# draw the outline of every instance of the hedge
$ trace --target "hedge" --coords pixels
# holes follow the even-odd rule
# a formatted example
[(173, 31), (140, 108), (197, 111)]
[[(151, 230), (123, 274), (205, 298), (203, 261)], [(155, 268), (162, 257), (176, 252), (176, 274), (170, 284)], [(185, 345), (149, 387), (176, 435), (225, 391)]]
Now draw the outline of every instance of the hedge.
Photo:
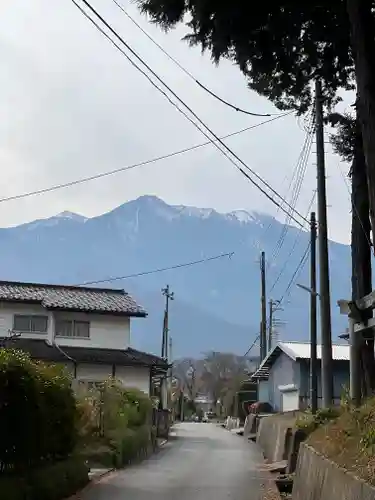
[(89, 470), (82, 459), (77, 457), (70, 457), (68, 459), (49, 465), (32, 470), (23, 476), (10, 475), (0, 476), (0, 496), (1, 500), (62, 500), (67, 498), (75, 493), (86, 485), (89, 480), (88, 474)]
[(120, 468), (146, 457), (156, 448), (156, 429), (152, 428), (146, 425), (140, 427), (131, 429), (125, 429), (119, 439), (113, 440), (107, 445), (103, 445), (90, 450), (89, 448), (84, 451), (82, 455), (83, 459), (87, 461), (92, 465), (109, 467)]
[(21, 473), (39, 466), (47, 461), (54, 462), (70, 456), (76, 445), (78, 436), (77, 427), (77, 415), (76, 401), (70, 386), (70, 381), (59, 367), (45, 365), (39, 362), (33, 362), (28, 355), (20, 351), (0, 349), (0, 473)]

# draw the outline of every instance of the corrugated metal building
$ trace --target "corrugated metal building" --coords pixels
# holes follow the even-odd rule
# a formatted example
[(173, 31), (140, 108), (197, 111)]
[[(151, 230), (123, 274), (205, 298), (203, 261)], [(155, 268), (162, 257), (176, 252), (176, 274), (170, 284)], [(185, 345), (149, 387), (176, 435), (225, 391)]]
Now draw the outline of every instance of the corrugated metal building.
[[(310, 378), (310, 343), (286, 342), (279, 342), (268, 354), (256, 372), (252, 375), (251, 380), (258, 381), (258, 395), (259, 401), (270, 403), (275, 411), (289, 411), (306, 408), (309, 404)], [(338, 405), (345, 389), (349, 384), (349, 344), (334, 344), (332, 348), (334, 388), (334, 403)], [(318, 344), (317, 355), (319, 364), (318, 371), (318, 403), (320, 406), (322, 400), (320, 367), (321, 353), (321, 346)]]

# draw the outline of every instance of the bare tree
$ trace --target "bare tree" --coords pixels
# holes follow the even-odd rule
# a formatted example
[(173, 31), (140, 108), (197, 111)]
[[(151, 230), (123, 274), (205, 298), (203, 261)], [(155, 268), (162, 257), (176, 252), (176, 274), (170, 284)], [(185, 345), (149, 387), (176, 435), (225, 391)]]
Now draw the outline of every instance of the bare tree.
[(213, 352), (205, 354), (203, 362), (204, 369), (201, 377), (202, 381), (202, 385), (208, 395), (216, 402), (221, 399), (224, 405), (228, 408), (233, 405), (235, 396), (241, 383), (247, 376), (248, 361), (244, 358), (230, 353)]
[(183, 390), (191, 401), (195, 400), (199, 391), (200, 385), (200, 374), (198, 371), (199, 365), (199, 361), (192, 358), (184, 358), (180, 360), (177, 360), (174, 364), (174, 373), (175, 377), (179, 380), (180, 390)]

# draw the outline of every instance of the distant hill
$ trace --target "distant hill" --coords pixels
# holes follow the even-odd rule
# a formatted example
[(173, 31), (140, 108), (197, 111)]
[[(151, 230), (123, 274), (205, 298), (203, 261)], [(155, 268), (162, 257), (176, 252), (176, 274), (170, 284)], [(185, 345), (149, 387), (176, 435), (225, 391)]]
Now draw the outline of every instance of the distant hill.
[[(176, 300), (171, 304), (170, 328), (174, 341), (174, 355), (179, 356), (199, 356), (201, 352), (212, 350), (232, 352), (240, 354), (246, 351), (258, 332), (260, 317), (259, 282), (259, 251), (264, 250), (269, 260), (268, 278), (269, 290), (284, 267), (284, 271), (270, 295), (276, 300), (283, 295), (308, 244), (309, 234), (287, 226), (285, 240), (275, 259), (271, 259), (277, 241), (284, 230), (282, 224), (263, 214), (237, 211), (223, 215), (212, 209), (169, 205), (154, 196), (142, 196), (98, 217), (89, 218), (69, 212), (15, 227), (0, 229), (0, 242), (1, 248), (0, 273), (1, 279), (72, 284), (79, 284), (115, 276), (124, 276), (196, 260), (226, 252), (235, 252), (232, 258), (225, 258), (193, 266), (116, 281), (103, 285), (126, 288), (149, 311), (149, 318), (136, 320), (132, 338), (135, 347), (159, 353), (160, 348), (163, 302), (160, 290), (168, 282), (174, 292)], [(346, 319), (339, 316), (335, 301), (350, 295), (350, 251), (347, 246), (331, 242), (330, 248), (333, 324), (334, 335), (341, 333)], [(308, 294), (292, 285), (290, 290), (293, 300), (278, 317), (287, 323), (279, 334), (286, 340), (306, 339), (308, 335)], [(300, 283), (308, 283), (308, 265), (297, 278)]]

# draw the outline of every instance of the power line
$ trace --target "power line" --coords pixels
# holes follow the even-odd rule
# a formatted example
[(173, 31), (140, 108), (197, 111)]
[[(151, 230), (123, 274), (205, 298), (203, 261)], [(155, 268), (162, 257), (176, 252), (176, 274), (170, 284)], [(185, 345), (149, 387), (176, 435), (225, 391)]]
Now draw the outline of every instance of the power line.
[[(252, 169), (217, 136), (200, 118), (155, 72), (129, 45), (111, 26), (90, 4), (87, 0), (81, 0), (94, 14), (100, 20), (130, 52), (136, 59), (140, 61), (151, 74), (171, 93), (176, 100), (186, 108), (189, 112), (216, 140), (220, 145), (260, 181), (276, 196), (292, 209), (295, 214), (303, 220), (303, 217), (297, 210), (290, 207), (288, 202), (266, 181)], [(281, 205), (243, 170), (226, 152), (221, 149), (205, 131), (201, 129), (199, 125), (174, 103), (168, 95), (159, 87), (155, 83), (130, 57), (84, 10), (78, 4), (75, 0), (71, 0), (80, 11), (108, 40), (122, 53), (133, 66), (145, 76), (154, 87), (166, 97), (168, 101), (192, 123), (199, 131), (205, 135), (226, 158), (254, 185), (273, 203), (277, 206)], [(303, 226), (303, 224), (293, 216), (292, 218), (299, 226)], [(282, 207), (279, 208), (286, 213), (288, 212)]]
[(178, 264), (162, 268), (160, 268), (122, 276), (110, 277), (105, 279), (90, 281), (74, 285), (75, 286), (84, 286), (104, 283), (143, 276), (182, 268), (205, 263), (227, 257), (230, 259), (234, 254), (234, 252), (229, 252), (193, 261)]
[[(272, 292), (277, 284), (284, 273), (289, 261), (295, 250), (298, 242), (302, 234), (303, 230), (301, 229), (297, 234), (291, 249), (280, 271), (271, 288), (269, 293), (273, 293)], [(307, 211), (307, 215), (309, 214), (312, 206), (315, 200), (316, 195), (316, 191), (314, 191), (314, 193), (308, 208)]]
[(309, 255), (310, 249), (310, 241), (301, 259), (290, 280), (287, 287), (279, 301), (280, 305), (287, 296), (291, 288), (294, 283), (296, 278), (297, 278), (304, 267), (307, 261)]
[[(122, 167), (112, 170), (103, 172), (90, 176), (81, 178), (36, 190), (18, 194), (3, 198), (0, 198), (0, 203), (24, 198), (40, 194), (42, 194), (73, 186), (112, 175), (140, 167), (163, 160), (198, 149), (205, 146), (212, 144), (212, 141), (207, 141), (202, 143), (157, 157), (137, 163)], [(225, 135), (220, 138), (223, 140), (232, 137), (276, 120), (292, 113), (292, 111), (269, 119), (259, 123)]]
[(259, 333), (253, 342), (243, 356), (244, 357), (246, 357), (250, 352), (256, 344), (256, 342), (260, 339), (260, 335)]
[[(299, 198), (303, 182), (307, 169), (308, 160), (311, 150), (313, 138), (312, 134), (313, 130), (312, 126), (314, 122), (314, 113), (312, 113), (310, 117), (310, 125), (306, 132), (305, 138), (294, 172), (291, 180), (289, 184), (288, 191), (292, 186), (293, 179), (295, 182), (292, 189), (292, 193), (290, 203), (294, 209)], [(289, 230), (290, 220), (290, 216), (287, 214), (281, 233), (272, 253), (271, 261), (275, 261), (279, 255)], [(308, 213), (305, 218), (307, 219)]]
[(116, 0), (112, 0), (114, 3), (133, 24), (157, 47), (182, 71), (200, 87), (209, 94), (220, 102), (236, 111), (247, 115), (254, 116), (262, 117), (273, 116), (273, 114), (262, 114), (250, 112), (232, 104), (222, 98), (216, 94), (203, 84), (175, 58), (144, 29), (126, 10), (121, 3)]

